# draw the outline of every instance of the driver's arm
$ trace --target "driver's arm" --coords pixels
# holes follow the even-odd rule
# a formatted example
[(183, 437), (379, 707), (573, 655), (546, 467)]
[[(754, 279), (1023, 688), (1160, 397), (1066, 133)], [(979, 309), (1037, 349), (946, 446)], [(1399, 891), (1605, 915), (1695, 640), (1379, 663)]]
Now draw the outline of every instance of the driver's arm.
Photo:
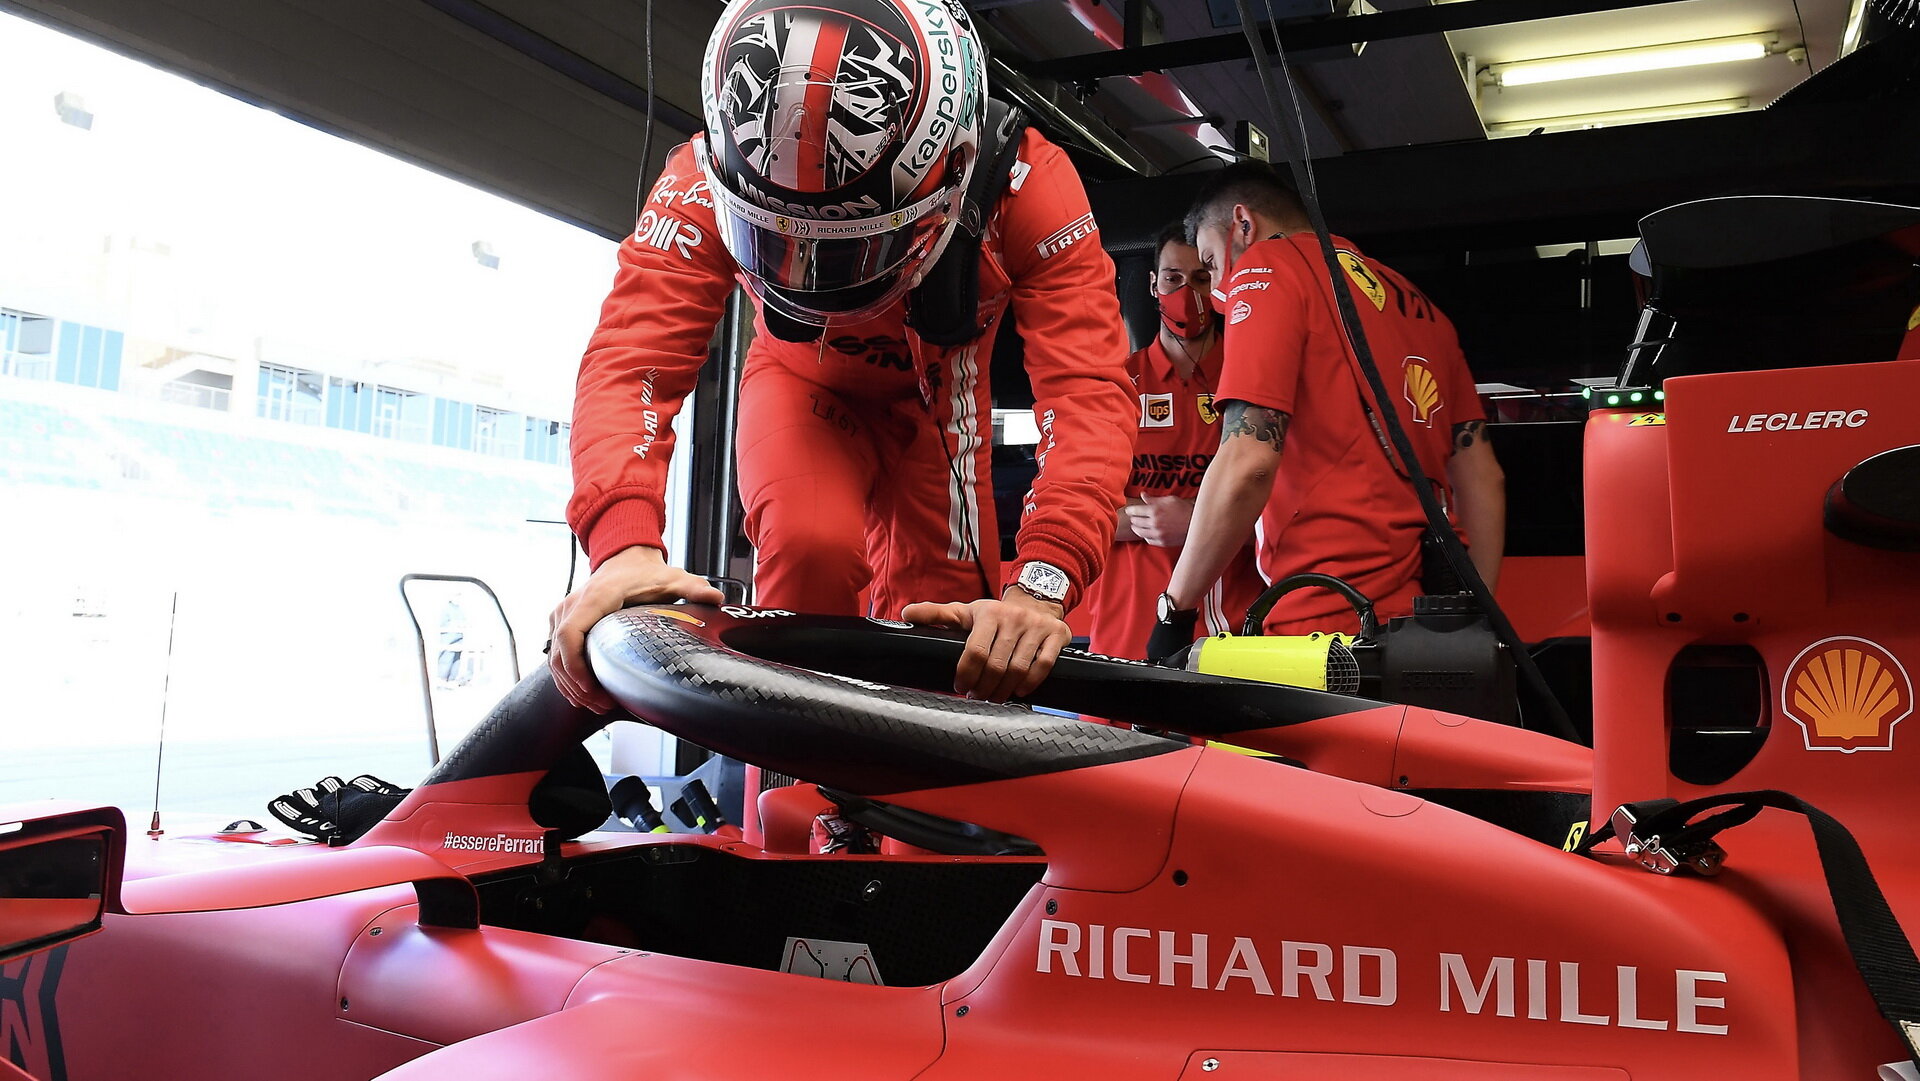
[(584, 655), (585, 634), (600, 618), (630, 603), (681, 598), (718, 604), (722, 595), (704, 580), (667, 564), (662, 540), (667, 463), (673, 447), (672, 422), (706, 358), (708, 345), (733, 285), (734, 265), (718, 234), (710, 195), (688, 144), (672, 151), (635, 228), (618, 249), (618, 272), (580, 366), (571, 439), (575, 489), (567, 509), (568, 522), (587, 550), (591, 572), (584, 585), (561, 602), (550, 616), (550, 663), (557, 687), (573, 703), (605, 713), (615, 705), (593, 677)]
[(1019, 153), (1024, 168), (1003, 200), (998, 251), (1010, 281), (1012, 316), (1024, 342), (1040, 432), (1039, 471), (1025, 502), (1012, 569), (1037, 560), (1064, 571), (1069, 582), (1064, 605), (1047, 602), (1010, 586), (997, 601), (909, 605), (902, 617), (909, 621), (963, 627), (969, 631), (968, 644), (956, 671), (955, 690), (996, 701), (1032, 692), (1046, 676), (1072, 634), (1063, 618), (1106, 564), (1123, 495), (1137, 423), (1137, 403), (1132, 394), (1112, 261), (1102, 249), (1081, 182), (1063, 152), (1030, 129)]

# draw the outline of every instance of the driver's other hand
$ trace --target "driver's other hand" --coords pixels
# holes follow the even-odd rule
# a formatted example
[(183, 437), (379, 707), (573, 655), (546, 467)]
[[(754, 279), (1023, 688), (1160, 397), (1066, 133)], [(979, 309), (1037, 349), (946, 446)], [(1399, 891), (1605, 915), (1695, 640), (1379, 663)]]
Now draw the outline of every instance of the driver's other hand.
[(584, 652), (587, 633), (600, 619), (631, 604), (682, 600), (719, 605), (723, 599), (722, 592), (703, 578), (667, 564), (661, 550), (648, 547), (631, 547), (614, 554), (593, 571), (581, 588), (565, 597), (551, 613), (549, 663), (556, 686), (569, 702), (597, 713), (609, 713), (617, 705), (592, 674)]
[(1034, 597), (1014, 587), (1000, 600), (983, 599), (965, 603), (921, 603), (906, 605), (901, 618), (915, 624), (952, 627), (970, 632), (956, 670), (954, 692), (995, 702), (1029, 694), (1047, 678), (1059, 654), (1072, 638), (1060, 606)]

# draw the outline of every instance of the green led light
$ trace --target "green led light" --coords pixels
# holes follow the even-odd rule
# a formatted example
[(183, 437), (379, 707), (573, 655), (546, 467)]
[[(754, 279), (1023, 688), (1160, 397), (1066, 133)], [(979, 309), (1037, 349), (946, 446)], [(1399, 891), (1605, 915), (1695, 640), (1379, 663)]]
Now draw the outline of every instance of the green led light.
[(1608, 405), (1619, 405), (1621, 401), (1620, 395), (1616, 394), (1608, 396)]
[(1664, 390), (1656, 390), (1654, 393), (1654, 401), (1664, 401), (1665, 397)]
[(1630, 401), (1637, 403), (1643, 401), (1643, 394), (1640, 392), (1633, 392), (1630, 396)]
[(1583, 388), (1582, 395), (1583, 399), (1590, 400), (1592, 397), (1593, 392), (1591, 387)]

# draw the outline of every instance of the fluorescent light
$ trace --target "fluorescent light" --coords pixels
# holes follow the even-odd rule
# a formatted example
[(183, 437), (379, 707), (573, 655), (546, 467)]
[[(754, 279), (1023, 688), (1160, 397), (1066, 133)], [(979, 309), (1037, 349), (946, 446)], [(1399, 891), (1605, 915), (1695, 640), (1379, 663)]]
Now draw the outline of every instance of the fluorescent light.
[(1778, 48), (1777, 32), (1764, 33), (1490, 64), (1484, 80), (1501, 88), (1631, 73), (1759, 59)]
[(1489, 135), (1521, 135), (1537, 130), (1560, 131), (1730, 113), (1747, 109), (1750, 103), (1749, 98), (1741, 97), (1652, 107), (1577, 114), (1531, 119), (1494, 122), (1487, 125)]

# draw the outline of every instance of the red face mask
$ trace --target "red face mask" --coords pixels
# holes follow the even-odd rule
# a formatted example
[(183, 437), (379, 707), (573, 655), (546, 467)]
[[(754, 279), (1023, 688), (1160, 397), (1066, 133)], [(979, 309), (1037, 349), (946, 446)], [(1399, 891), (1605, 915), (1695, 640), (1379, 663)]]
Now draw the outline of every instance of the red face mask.
[(1193, 340), (1205, 335), (1211, 327), (1211, 308), (1201, 302), (1199, 295), (1191, 288), (1183, 287), (1171, 293), (1158, 295), (1162, 324), (1174, 335), (1186, 340)]

